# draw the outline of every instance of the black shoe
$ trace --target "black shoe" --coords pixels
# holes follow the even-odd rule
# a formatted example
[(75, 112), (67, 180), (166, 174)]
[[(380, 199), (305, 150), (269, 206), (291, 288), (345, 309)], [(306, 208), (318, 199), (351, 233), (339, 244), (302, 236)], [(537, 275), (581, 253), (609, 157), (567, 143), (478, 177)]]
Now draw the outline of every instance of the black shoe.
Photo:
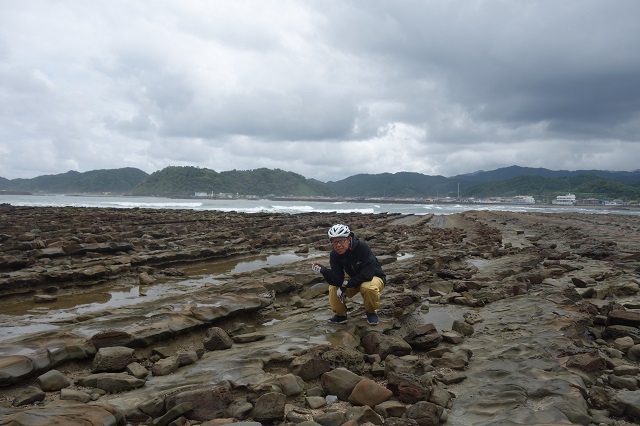
[(366, 313), (368, 324), (373, 325), (377, 325), (379, 321), (378, 316), (376, 313)]
[(341, 316), (335, 315), (329, 319), (328, 320), (329, 323), (338, 324), (346, 324), (347, 322), (347, 316)]

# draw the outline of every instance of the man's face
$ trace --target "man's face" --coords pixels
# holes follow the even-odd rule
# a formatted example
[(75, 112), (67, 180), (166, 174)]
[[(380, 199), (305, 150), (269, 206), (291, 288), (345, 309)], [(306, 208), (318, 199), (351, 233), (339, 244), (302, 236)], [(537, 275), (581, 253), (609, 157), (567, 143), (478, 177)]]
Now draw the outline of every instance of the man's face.
[(346, 237), (336, 237), (338, 238), (333, 238), (330, 240), (333, 248), (336, 252), (340, 254), (344, 254), (346, 252), (350, 245), (350, 241), (351, 241), (350, 237), (344, 238)]

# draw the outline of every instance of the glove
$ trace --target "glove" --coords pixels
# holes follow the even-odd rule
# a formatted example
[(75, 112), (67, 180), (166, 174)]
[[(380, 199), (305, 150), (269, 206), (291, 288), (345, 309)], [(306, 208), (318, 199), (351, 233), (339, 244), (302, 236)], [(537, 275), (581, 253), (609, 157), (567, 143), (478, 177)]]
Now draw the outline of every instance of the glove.
[(338, 288), (337, 292), (337, 296), (344, 302), (347, 296), (346, 290), (347, 290), (346, 284), (347, 286), (347, 281), (344, 281), (342, 286)]
[(312, 270), (317, 273), (320, 273), (322, 268), (322, 265), (316, 263), (312, 263), (311, 266)]

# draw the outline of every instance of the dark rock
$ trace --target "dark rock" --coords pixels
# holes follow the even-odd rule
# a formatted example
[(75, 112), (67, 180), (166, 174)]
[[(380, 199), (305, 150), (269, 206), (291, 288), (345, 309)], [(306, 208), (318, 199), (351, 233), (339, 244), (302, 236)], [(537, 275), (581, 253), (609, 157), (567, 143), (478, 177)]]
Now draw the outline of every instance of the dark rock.
[(164, 358), (159, 360), (152, 366), (151, 370), (152, 376), (165, 376), (170, 374), (174, 372), (179, 368), (180, 364), (179, 360), (177, 356), (170, 356), (172, 357)]
[(369, 406), (363, 406), (361, 407), (348, 407), (345, 414), (345, 418), (346, 422), (345, 424), (349, 424), (349, 422), (353, 422), (352, 424), (358, 425), (370, 423), (376, 425), (382, 425), (384, 422), (382, 418)]
[(403, 417), (406, 412), (407, 405), (397, 401), (386, 401), (378, 404), (374, 407), (374, 411), (385, 419), (385, 423), (386, 425), (389, 418), (399, 418)]
[(431, 349), (437, 347), (442, 340), (442, 337), (433, 324), (424, 324), (413, 329), (403, 338), (413, 349), (422, 350)]
[(451, 329), (454, 331), (459, 333), (466, 337), (473, 335), (474, 331), (473, 326), (472, 326), (464, 321), (458, 320), (457, 319), (453, 321)]
[(104, 347), (123, 346), (130, 346), (134, 340), (134, 336), (127, 332), (118, 330), (108, 330), (101, 332), (94, 335), (90, 339), (97, 350)]
[[(318, 414), (313, 417), (314, 423), (324, 426), (337, 426), (341, 425), (345, 423), (345, 414), (341, 412), (336, 411), (334, 412), (327, 412)], [(301, 425), (302, 423), (298, 424)]]
[(134, 356), (134, 349), (121, 346), (116, 346), (114, 347), (103, 347), (98, 350), (93, 360), (92, 369), (92, 373), (107, 372), (123, 372), (129, 364), (135, 361)]
[(365, 370), (365, 363), (363, 354), (355, 349), (347, 347), (343, 345), (339, 345), (327, 351), (322, 354), (322, 359), (326, 360), (332, 368), (342, 367), (349, 370), (358, 375), (363, 374)]
[(438, 277), (445, 279), (454, 279), (461, 280), (465, 278), (465, 276), (459, 272), (447, 269), (442, 269), (437, 272)]
[(621, 325), (612, 325), (608, 326), (604, 329), (602, 337), (605, 339), (615, 340), (615, 339), (628, 336), (632, 338), (635, 344), (640, 344), (640, 330), (636, 327), (627, 326)]
[(634, 327), (640, 327), (640, 312), (629, 311), (623, 310), (610, 310), (607, 315), (607, 325), (620, 325)]
[(216, 327), (212, 327), (207, 329), (203, 342), (205, 349), (213, 351), (216, 350), (222, 350), (231, 348), (233, 345), (233, 340), (222, 328)]
[(143, 366), (137, 362), (134, 362), (126, 366), (126, 372), (131, 375), (139, 379), (144, 379), (149, 375), (149, 371)]
[(336, 368), (322, 375), (320, 380), (323, 388), (327, 394), (336, 395), (340, 400), (347, 401), (351, 393), (359, 381), (362, 380), (362, 377), (344, 368)]
[(125, 373), (97, 373), (78, 379), (76, 382), (79, 386), (96, 388), (101, 389), (108, 393), (121, 392), (138, 388), (145, 385), (145, 380), (135, 378)]
[(583, 353), (581, 354), (577, 354), (569, 357), (567, 364), (567, 368), (575, 368), (579, 370), (587, 373), (598, 374), (602, 373), (606, 368), (606, 361), (596, 353)]
[(398, 337), (386, 335), (379, 332), (369, 332), (362, 337), (361, 344), (366, 354), (378, 354), (384, 360), (388, 355), (392, 354), (398, 356), (403, 356), (411, 353), (412, 347), (405, 341)]
[(202, 387), (179, 392), (168, 396), (165, 403), (168, 410), (180, 405), (187, 403), (194, 407), (185, 415), (189, 420), (202, 421), (225, 417), (228, 409), (234, 400), (231, 390), (225, 387), (219, 386), (214, 387)]
[(388, 374), (387, 379), (387, 386), (402, 403), (414, 404), (418, 402), (427, 400), (431, 394), (433, 386), (428, 376), (415, 376), (411, 374), (393, 372)]
[(91, 399), (91, 395), (88, 393), (80, 390), (65, 388), (60, 390), (60, 399), (63, 400), (75, 401), (83, 403), (88, 403)]
[(305, 354), (293, 359), (289, 367), (293, 373), (300, 377), (305, 381), (309, 381), (319, 377), (323, 374), (331, 370), (331, 366), (329, 362), (321, 357), (321, 355)]
[(31, 404), (45, 400), (46, 395), (43, 391), (33, 386), (28, 386), (23, 390), (18, 393), (14, 398), (12, 402), (12, 406), (22, 406)]
[(285, 410), (286, 397), (284, 394), (275, 392), (269, 392), (260, 396), (256, 402), (253, 411), (253, 419), (262, 423), (279, 421), (284, 418)]
[(175, 406), (170, 409), (162, 416), (158, 418), (153, 421), (153, 426), (166, 426), (183, 415), (187, 413), (193, 409), (192, 404), (188, 402), (184, 402)]
[(420, 426), (438, 426), (440, 423), (440, 418), (443, 412), (443, 408), (435, 404), (425, 401), (420, 401), (407, 408), (406, 417), (409, 419), (415, 420)]
[(263, 339), (266, 338), (266, 334), (258, 332), (253, 332), (255, 333), (250, 333), (233, 335), (232, 340), (236, 343), (249, 343), (258, 341)]
[(609, 410), (610, 408), (611, 415), (618, 417), (627, 417), (633, 419), (640, 419), (640, 390), (634, 391), (622, 391), (616, 394), (610, 401)]

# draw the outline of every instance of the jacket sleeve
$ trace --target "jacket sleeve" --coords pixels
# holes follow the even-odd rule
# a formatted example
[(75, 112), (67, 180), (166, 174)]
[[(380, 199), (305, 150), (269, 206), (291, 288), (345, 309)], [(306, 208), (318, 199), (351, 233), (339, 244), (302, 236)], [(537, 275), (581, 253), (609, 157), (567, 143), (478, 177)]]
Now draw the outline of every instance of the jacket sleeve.
[(330, 258), (330, 268), (322, 267), (321, 272), (327, 282), (331, 285), (341, 287), (344, 280), (345, 274), (343, 266), (337, 259), (337, 254), (331, 251)]

